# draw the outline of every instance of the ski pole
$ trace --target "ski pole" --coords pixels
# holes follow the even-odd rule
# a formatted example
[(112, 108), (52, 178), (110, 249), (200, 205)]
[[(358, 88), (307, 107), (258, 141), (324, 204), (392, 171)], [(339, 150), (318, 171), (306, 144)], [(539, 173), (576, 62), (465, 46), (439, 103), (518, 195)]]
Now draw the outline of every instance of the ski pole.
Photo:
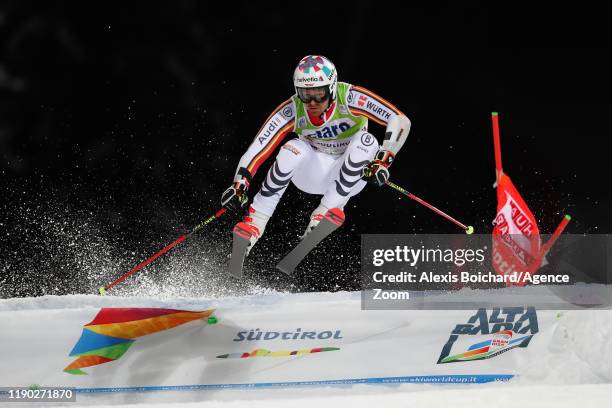
[(105, 286), (100, 287), (98, 291), (100, 295), (105, 296), (107, 291), (108, 290), (150, 263), (179, 244), (187, 239), (194, 234), (198, 232), (208, 224), (216, 219), (226, 212), (226, 209), (223, 207), (214, 214), (196, 226), (188, 233), (181, 236), (176, 240), (159, 251), (151, 257), (134, 268), (115, 281)]
[(416, 201), (452, 222), (464, 230), (466, 234), (470, 235), (473, 234), (474, 230), (473, 226), (467, 226), (435, 207), (401, 187), (387, 180), (385, 184), (392, 188), (411, 199)]

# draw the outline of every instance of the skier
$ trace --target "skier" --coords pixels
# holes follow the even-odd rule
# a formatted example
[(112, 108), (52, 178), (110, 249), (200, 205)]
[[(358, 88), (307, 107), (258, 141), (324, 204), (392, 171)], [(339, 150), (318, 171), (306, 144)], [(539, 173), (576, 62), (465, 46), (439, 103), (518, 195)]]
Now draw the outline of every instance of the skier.
[[(232, 185), (222, 194), (222, 206), (232, 210), (240, 210), (245, 207), (248, 201), (247, 193), (252, 179), (259, 167), (288, 135), (293, 138), (285, 142), (268, 172), (261, 188), (254, 198), (243, 221), (237, 224), (234, 229), (235, 239), (237, 230), (248, 242), (243, 258), (263, 235), (267, 223), (291, 180), (297, 188), (307, 193), (323, 195), (319, 205), (312, 213), (303, 238), (316, 227), (329, 209), (343, 209), (350, 198), (362, 191), (367, 181), (382, 186), (389, 179), (389, 167), (406, 140), (411, 124), (408, 118), (393, 105), (367, 89), (338, 81), (337, 71), (333, 63), (323, 56), (309, 55), (301, 60), (295, 70), (293, 78), (295, 94), (276, 108), (268, 118), (239, 162)], [(387, 127), (382, 147), (368, 129), (368, 119)]]

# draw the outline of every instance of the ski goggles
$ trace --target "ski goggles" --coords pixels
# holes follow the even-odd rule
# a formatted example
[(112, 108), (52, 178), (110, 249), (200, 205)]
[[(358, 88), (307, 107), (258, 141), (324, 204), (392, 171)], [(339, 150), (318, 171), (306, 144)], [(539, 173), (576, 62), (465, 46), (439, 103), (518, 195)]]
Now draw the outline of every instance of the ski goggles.
[(297, 93), (299, 98), (303, 103), (307, 104), (313, 101), (317, 103), (321, 103), (326, 101), (330, 97), (329, 87), (325, 86), (324, 87), (308, 88), (297, 88)]

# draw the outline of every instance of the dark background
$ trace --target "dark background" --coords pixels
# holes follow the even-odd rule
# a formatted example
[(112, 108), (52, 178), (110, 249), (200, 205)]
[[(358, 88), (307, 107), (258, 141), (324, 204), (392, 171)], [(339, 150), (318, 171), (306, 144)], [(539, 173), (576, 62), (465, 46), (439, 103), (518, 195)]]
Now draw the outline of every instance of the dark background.
[[(595, 8), (536, 8), (532, 5), (419, 5), (393, 2), (226, 2), (222, 5), (199, 1), (149, 2), (41, 2), (13, 0), (0, 5), (0, 295), (15, 296), (87, 292), (111, 281), (217, 210), (220, 194), (231, 182), (238, 160), (271, 110), (293, 93), (291, 77), (296, 64), (305, 54), (316, 53), (329, 57), (337, 66), (340, 80), (366, 87), (394, 103), (413, 121), (411, 133), (390, 173), (394, 181), (484, 234), (489, 232), (495, 214), (494, 165), (490, 112), (499, 111), (504, 167), (538, 219), (542, 233), (551, 233), (566, 212), (574, 216), (567, 233), (611, 233), (608, 130), (612, 65), (603, 12)], [(358, 289), (360, 233), (455, 233), (456, 227), (418, 204), (400, 198), (391, 190), (369, 187), (347, 205), (347, 225), (309, 257), (291, 281), (276, 275), (273, 266), (294, 245), (318, 199), (290, 187), (261, 241), (246, 262), (247, 280), (258, 285), (294, 290)], [(195, 293), (181, 285), (221, 274), (231, 245), (230, 227), (236, 220), (226, 216), (166, 259), (157, 261), (146, 273), (146, 278), (182, 288), (178, 293)], [(370, 130), (380, 137), (385, 130), (372, 123)], [(124, 283), (133, 288), (142, 283), (137, 278)], [(265, 164), (256, 176), (260, 182), (267, 168)]]

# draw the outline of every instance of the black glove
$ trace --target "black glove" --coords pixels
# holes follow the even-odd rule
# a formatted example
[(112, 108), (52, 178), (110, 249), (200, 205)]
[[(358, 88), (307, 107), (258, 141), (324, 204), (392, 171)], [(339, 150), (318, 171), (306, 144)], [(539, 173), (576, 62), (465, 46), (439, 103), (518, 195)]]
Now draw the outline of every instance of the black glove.
[(248, 201), (248, 197), (247, 193), (248, 187), (248, 181), (244, 178), (235, 183), (223, 192), (221, 199), (222, 206), (230, 211), (235, 212), (239, 212), (247, 205)]
[(385, 185), (389, 178), (389, 167), (393, 161), (394, 156), (391, 152), (380, 150), (377, 154), (375, 159), (363, 168), (362, 174), (362, 178), (368, 182), (380, 186)]

